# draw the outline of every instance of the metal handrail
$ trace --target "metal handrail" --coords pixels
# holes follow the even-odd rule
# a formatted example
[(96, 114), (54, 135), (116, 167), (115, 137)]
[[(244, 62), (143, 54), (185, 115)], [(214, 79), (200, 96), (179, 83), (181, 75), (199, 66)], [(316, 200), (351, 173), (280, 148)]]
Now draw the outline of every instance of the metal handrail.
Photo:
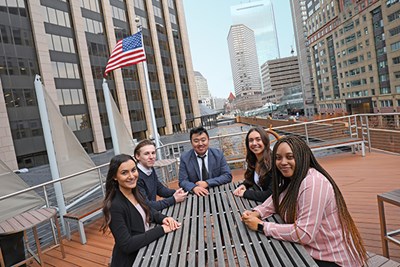
[[(109, 162), (101, 165), (82, 171), (69, 175), (62, 177), (58, 179), (45, 182), (38, 185), (9, 194), (8, 195), (0, 196), (0, 201), (21, 194), (31, 191), (42, 187), (46, 191), (46, 186), (51, 185), (64, 180), (69, 179), (82, 174), (95, 170), (100, 170), (100, 168), (105, 167), (109, 165)], [(296, 126), (299, 127), (317, 123), (326, 122), (337, 120), (341, 120), (353, 117), (361, 116), (365, 116), (367, 118), (370, 116), (390, 116), (395, 115), (400, 116), (400, 113), (385, 113), (383, 114), (363, 114), (351, 115), (340, 117), (321, 120), (308, 122), (304, 122), (295, 124), (288, 125), (275, 127), (272, 128), (274, 131)], [(181, 145), (185, 143), (190, 143), (189, 139), (188, 141), (170, 143), (159, 147), (158, 149), (166, 149), (170, 147), (177, 146)], [(217, 140), (223, 138), (231, 137), (239, 135), (237, 133), (233, 133), (231, 134), (221, 135), (210, 137), (210, 140)], [(370, 134), (369, 135), (370, 129), (367, 122), (367, 130), (368, 134), (367, 141), (369, 147), (371, 147)], [(45, 193), (45, 197), (47, 198), (47, 193)], [(385, 131), (384, 128), (380, 130)], [(239, 134), (245, 134), (244, 132)], [(46, 199), (47, 203), (48, 205), (48, 200)], [(389, 131), (394, 131), (392, 130), (386, 130)], [(101, 189), (104, 190), (104, 188)]]
[(91, 171), (100, 169), (101, 168), (109, 165), (109, 163), (107, 163), (94, 167), (90, 168), (86, 170), (82, 171), (72, 174), (53, 180), (42, 183), (38, 185), (33, 186), (19, 191), (6, 195), (2, 196), (0, 196), (0, 201), (8, 198), (11, 197), (21, 194), (37, 189), (41, 187), (45, 187), (52, 184), (63, 181), (64, 180), (75, 177), (80, 175)]

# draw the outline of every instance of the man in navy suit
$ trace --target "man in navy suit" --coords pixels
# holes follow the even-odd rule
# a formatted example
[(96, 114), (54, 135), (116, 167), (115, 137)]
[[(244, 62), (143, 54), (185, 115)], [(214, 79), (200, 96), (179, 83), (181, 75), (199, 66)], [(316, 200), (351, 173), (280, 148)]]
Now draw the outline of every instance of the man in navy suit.
[(201, 126), (190, 130), (190, 138), (193, 149), (181, 155), (180, 159), (179, 176), (179, 185), (186, 191), (192, 192), (199, 196), (203, 196), (208, 195), (208, 188), (228, 183), (232, 181), (232, 175), (222, 151), (214, 148), (209, 148), (209, 136), (207, 130)]

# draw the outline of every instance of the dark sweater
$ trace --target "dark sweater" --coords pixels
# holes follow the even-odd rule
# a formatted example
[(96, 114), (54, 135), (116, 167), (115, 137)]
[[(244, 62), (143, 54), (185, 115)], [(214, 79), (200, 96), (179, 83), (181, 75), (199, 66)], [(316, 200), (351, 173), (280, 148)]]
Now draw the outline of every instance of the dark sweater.
[[(159, 211), (167, 207), (171, 206), (175, 204), (175, 199), (173, 196), (176, 190), (165, 187), (158, 179), (156, 172), (155, 173), (154, 167), (150, 176), (147, 176), (143, 171), (138, 168), (139, 174), (139, 178), (137, 184), (140, 191), (144, 197), (148, 205)], [(164, 198), (160, 200), (156, 201), (157, 195)]]
[(272, 177), (271, 172), (268, 172), (265, 181), (265, 183), (261, 185), (261, 189), (260, 186), (259, 186), (254, 183), (254, 173), (252, 176), (252, 181), (245, 180), (242, 185), (245, 185), (247, 190), (244, 192), (243, 197), (247, 199), (253, 200), (259, 202), (264, 202), (268, 197), (272, 195)]

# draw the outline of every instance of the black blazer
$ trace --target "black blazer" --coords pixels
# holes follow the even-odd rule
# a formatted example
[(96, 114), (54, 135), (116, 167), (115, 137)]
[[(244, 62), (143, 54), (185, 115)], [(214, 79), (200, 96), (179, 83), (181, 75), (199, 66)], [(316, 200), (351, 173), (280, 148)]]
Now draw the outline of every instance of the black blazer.
[[(159, 225), (145, 232), (143, 220), (140, 214), (128, 199), (117, 189), (116, 194), (111, 203), (110, 211), (111, 219), (109, 227), (115, 240), (115, 244), (113, 249), (111, 267), (131, 267), (137, 255), (138, 251), (142, 248), (165, 234), (163, 228)], [(151, 213), (150, 220), (162, 225), (162, 221), (166, 216), (151, 208)]]
[(269, 197), (272, 195), (272, 173), (273, 172), (269, 171), (266, 176), (266, 178), (265, 183), (261, 186), (260, 190), (259, 186), (254, 183), (254, 176), (252, 176), (252, 181), (245, 180), (243, 183), (246, 187), (247, 190), (244, 192), (243, 197), (247, 199), (253, 200), (259, 202), (263, 202)]

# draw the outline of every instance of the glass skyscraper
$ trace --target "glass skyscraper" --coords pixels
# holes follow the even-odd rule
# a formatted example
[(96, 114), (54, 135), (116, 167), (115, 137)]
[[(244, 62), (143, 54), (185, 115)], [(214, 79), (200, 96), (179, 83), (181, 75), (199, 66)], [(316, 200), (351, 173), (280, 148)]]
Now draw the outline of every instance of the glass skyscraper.
[(268, 60), (280, 58), (279, 47), (274, 15), (273, 6), (270, 0), (262, 0), (236, 5), (231, 7), (232, 25), (243, 24), (253, 30), (256, 40), (256, 45), (258, 60), (260, 66)]

